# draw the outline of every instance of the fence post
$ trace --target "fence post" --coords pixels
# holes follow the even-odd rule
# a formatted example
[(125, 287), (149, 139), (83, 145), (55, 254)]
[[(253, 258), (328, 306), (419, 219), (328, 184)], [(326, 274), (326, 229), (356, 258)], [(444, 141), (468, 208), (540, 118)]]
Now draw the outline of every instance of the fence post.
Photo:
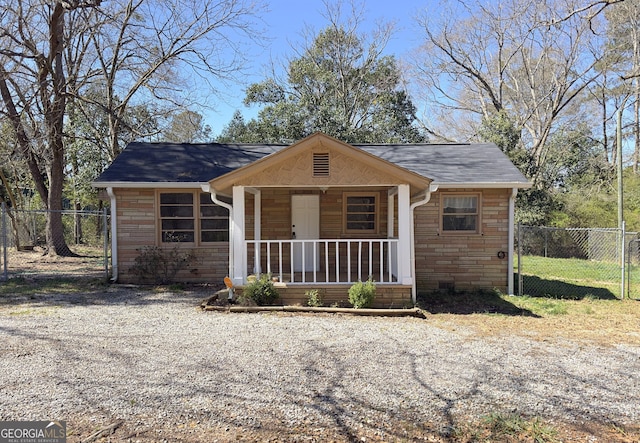
[(517, 252), (518, 260), (518, 295), (522, 297), (523, 287), (523, 280), (522, 273), (521, 264), (522, 256), (521, 258), (522, 246), (522, 237), (521, 233), (522, 231), (522, 227), (521, 223), (518, 223), (518, 254)]
[(8, 281), (7, 254), (7, 240), (8, 236), (6, 226), (6, 203), (2, 201), (1, 209), (0, 232), (0, 236), (2, 239), (2, 265), (3, 269), (2, 271), (3, 281)]
[(109, 256), (108, 252), (109, 240), (109, 234), (108, 223), (107, 208), (103, 208), (102, 214), (103, 220), (103, 235), (104, 239), (103, 252), (105, 272), (105, 280), (109, 281), (108, 280), (109, 276)]
[(625, 222), (623, 219), (621, 226), (621, 234), (620, 251), (621, 277), (620, 296), (621, 300), (625, 298), (625, 239), (626, 235), (625, 228)]

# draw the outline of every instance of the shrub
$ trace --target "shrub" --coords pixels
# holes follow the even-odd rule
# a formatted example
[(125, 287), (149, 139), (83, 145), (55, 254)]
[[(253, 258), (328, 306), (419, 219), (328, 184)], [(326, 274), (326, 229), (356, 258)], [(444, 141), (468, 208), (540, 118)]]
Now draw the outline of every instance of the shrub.
[(365, 282), (359, 281), (353, 284), (349, 289), (349, 301), (355, 309), (370, 307), (375, 297), (376, 288), (374, 282), (371, 277)]
[(135, 262), (130, 271), (146, 282), (152, 282), (156, 284), (165, 284), (173, 282), (177, 273), (188, 266), (192, 262), (194, 258), (192, 251), (185, 251), (175, 247), (172, 249), (163, 249), (156, 246), (151, 247), (144, 247), (138, 250), (140, 254), (135, 258)]
[(317, 289), (313, 289), (305, 292), (305, 296), (307, 297), (307, 305), (311, 307), (319, 307), (323, 306), (323, 303), (321, 295), (319, 290)]
[(273, 283), (269, 274), (262, 274), (260, 277), (248, 283), (242, 291), (241, 300), (242, 304), (254, 304), (260, 306), (273, 304), (279, 297), (279, 295)]

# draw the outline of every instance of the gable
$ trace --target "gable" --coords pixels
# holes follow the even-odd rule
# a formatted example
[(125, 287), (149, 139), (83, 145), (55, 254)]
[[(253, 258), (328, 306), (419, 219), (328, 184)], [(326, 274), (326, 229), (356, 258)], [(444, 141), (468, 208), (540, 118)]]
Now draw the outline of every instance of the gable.
[(363, 150), (343, 143), (326, 135), (318, 133), (249, 165), (210, 181), (210, 185), (219, 192), (228, 192), (232, 186), (269, 187), (307, 187), (395, 185), (409, 183), (416, 193), (427, 188), (431, 180), (386, 161)]

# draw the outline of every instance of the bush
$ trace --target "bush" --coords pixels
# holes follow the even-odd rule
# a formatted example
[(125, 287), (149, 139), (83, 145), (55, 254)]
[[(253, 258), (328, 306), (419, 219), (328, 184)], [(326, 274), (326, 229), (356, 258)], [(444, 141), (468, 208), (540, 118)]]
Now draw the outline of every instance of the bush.
[(152, 282), (156, 284), (165, 284), (174, 282), (175, 277), (178, 272), (186, 267), (193, 261), (194, 257), (192, 251), (185, 251), (175, 247), (170, 250), (154, 247), (144, 247), (139, 250), (139, 255), (135, 258), (135, 262), (130, 271), (146, 282)]
[(370, 307), (372, 304), (375, 297), (376, 288), (374, 282), (371, 277), (365, 282), (359, 281), (351, 286), (348, 292), (349, 294), (349, 301), (355, 309)]
[(248, 283), (242, 291), (241, 300), (242, 304), (254, 304), (259, 306), (270, 305), (274, 303), (279, 297), (279, 295), (273, 283), (269, 274), (262, 274), (260, 277)]
[(305, 292), (305, 296), (307, 297), (307, 305), (311, 307), (319, 307), (323, 306), (323, 303), (321, 295), (319, 290), (317, 289), (313, 289)]

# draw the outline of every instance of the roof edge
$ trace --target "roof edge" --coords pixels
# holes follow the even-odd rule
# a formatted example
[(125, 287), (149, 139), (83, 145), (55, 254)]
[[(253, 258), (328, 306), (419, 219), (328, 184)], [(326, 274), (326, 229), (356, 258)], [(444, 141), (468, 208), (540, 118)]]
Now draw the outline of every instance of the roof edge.
[(117, 181), (111, 182), (95, 181), (91, 183), (92, 187), (99, 188), (166, 188), (181, 188), (187, 189), (200, 188), (204, 185), (208, 185), (208, 182), (133, 182)]
[(532, 187), (532, 183), (528, 182), (468, 182), (462, 183), (458, 182), (454, 183), (433, 181), (433, 184), (439, 186), (439, 188), (455, 189), (468, 188), (495, 189), (508, 189), (517, 188), (524, 189)]
[[(96, 188), (159, 188), (164, 189), (175, 188), (182, 188), (187, 189), (200, 188), (209, 184), (208, 182), (126, 182), (122, 181), (112, 182), (99, 182), (95, 181), (91, 185)], [(432, 184), (437, 185), (441, 188), (455, 189), (468, 188), (497, 189), (507, 189), (518, 188), (523, 189), (532, 187), (532, 183), (528, 182), (467, 182), (463, 183), (459, 182), (454, 183), (433, 181)], [(281, 185), (265, 186), (263, 187), (282, 187)], [(314, 185), (309, 185), (309, 187), (314, 187)]]

